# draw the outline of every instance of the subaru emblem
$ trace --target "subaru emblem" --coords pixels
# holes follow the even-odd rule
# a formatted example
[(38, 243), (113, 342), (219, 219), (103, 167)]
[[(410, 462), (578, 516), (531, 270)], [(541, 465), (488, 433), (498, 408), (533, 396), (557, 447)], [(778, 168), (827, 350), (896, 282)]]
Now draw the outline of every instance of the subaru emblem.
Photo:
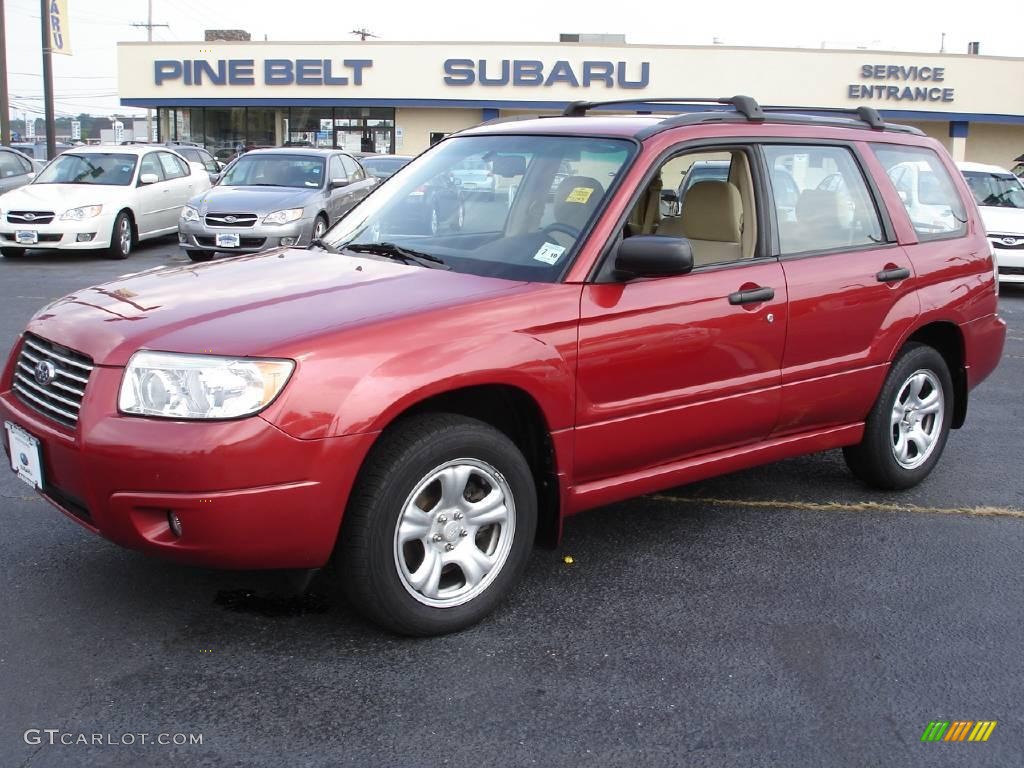
[(1016, 245), (1018, 239), (1013, 237), (1002, 237), (1002, 243), (1009, 246)]
[(29, 465), (29, 461), (27, 455), (23, 452), (19, 454), (19, 459), (22, 465), (26, 467)]
[(42, 360), (36, 366), (34, 372), (34, 377), (37, 383), (41, 385), (47, 385), (56, 377), (56, 368), (50, 361)]
[(28, 212), (23, 214), (22, 218), (27, 221), (33, 221), (36, 217), (34, 213)]
[(224, 221), (227, 223), (233, 223), (237, 220), (235, 216), (229, 215), (224, 217)]

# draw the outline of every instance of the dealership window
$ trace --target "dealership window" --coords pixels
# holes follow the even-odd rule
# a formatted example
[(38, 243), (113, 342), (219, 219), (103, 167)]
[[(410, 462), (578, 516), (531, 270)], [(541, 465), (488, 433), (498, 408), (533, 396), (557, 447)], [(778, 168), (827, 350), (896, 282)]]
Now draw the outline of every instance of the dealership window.
[(879, 215), (860, 169), (851, 151), (845, 147), (765, 145), (764, 152), (768, 164), (778, 226), (780, 254), (788, 254), (871, 246), (884, 241)]
[(315, 107), (296, 107), (287, 111), (285, 119), (285, 131), (286, 141), (292, 146), (312, 146), (329, 148), (333, 146), (333, 116), (331, 108)]
[(884, 167), (902, 201), (920, 240), (963, 236), (967, 231), (967, 220), (966, 211), (949, 174), (936, 154), (931, 149), (872, 144), (875, 154)]
[(246, 109), (242, 107), (234, 108), (209, 108), (205, 108), (204, 144), (220, 161), (226, 161), (232, 158), (240, 148), (244, 148), (247, 140), (246, 131), (245, 115)]
[(246, 147), (273, 146), (277, 145), (275, 126), (277, 110), (273, 108), (262, 108), (248, 107), (246, 111)]

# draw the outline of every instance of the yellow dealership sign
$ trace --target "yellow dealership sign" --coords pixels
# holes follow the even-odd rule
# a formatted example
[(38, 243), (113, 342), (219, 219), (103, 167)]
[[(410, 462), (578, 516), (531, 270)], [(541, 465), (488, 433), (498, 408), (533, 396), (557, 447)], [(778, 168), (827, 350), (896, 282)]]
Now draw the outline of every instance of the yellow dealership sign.
[(70, 27), (67, 6), (68, 0), (49, 0), (49, 32), (51, 49), (52, 53), (71, 55), (70, 34)]

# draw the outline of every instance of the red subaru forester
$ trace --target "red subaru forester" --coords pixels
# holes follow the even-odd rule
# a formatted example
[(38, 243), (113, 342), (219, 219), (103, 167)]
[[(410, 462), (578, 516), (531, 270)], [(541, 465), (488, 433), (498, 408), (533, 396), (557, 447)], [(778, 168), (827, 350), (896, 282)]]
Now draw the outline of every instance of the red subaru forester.
[[(308, 249), (284, 249), (133, 275), (62, 298), (39, 311), (15, 346), (0, 383), (0, 406), (13, 470), (74, 521), (120, 544), (189, 563), (243, 569), (316, 569), (335, 554), (344, 587), (361, 612), (398, 633), (437, 634), (465, 627), (488, 613), (517, 584), (534, 541), (556, 542), (564, 519), (584, 509), (798, 454), (842, 447), (853, 474), (877, 488), (906, 489), (926, 477), (939, 460), (950, 430), (965, 423), (969, 392), (996, 368), (1004, 344), (993, 259), (971, 194), (941, 145), (912, 128), (887, 124), (872, 110), (816, 116), (764, 109), (745, 96), (672, 115), (586, 115), (593, 104), (573, 103), (561, 117), (489, 123), (445, 139), (393, 176)], [(495, 183), (485, 191), (462, 189), (459, 173), (486, 166)], [(920, 195), (896, 191), (895, 175), (917, 179)]]

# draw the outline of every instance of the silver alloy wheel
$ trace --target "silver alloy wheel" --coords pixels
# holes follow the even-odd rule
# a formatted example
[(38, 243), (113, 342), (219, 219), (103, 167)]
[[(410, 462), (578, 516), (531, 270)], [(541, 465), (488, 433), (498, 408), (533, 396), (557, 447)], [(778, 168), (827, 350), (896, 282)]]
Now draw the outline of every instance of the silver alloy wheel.
[(327, 229), (327, 225), (322, 218), (318, 217), (315, 222), (312, 237), (313, 240), (318, 240), (322, 238)]
[(117, 235), (121, 253), (126, 255), (130, 254), (132, 237), (131, 225), (126, 215), (121, 218), (119, 233), (118, 231)]
[(931, 370), (919, 369), (910, 375), (899, 389), (891, 414), (891, 445), (894, 457), (899, 465), (906, 469), (914, 469), (922, 465), (934, 451), (942, 432), (945, 405), (942, 387), (936, 375)]
[(464, 604), (483, 593), (499, 574), (507, 559), (514, 539), (516, 514), (513, 496), (507, 481), (495, 467), (479, 459), (459, 458), (445, 463), (430, 471), (416, 486), (406, 499), (395, 529), (394, 542), (395, 563), (402, 585), (421, 604), (439, 608), (449, 608)]

